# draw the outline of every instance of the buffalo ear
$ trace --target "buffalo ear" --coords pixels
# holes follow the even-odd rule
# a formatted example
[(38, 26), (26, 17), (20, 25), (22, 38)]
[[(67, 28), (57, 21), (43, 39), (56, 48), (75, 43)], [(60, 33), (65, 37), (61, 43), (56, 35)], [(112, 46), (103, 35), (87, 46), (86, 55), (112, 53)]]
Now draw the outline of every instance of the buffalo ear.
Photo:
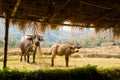
[(77, 46), (77, 50), (78, 49), (82, 48), (82, 46)]
[(71, 46), (68, 47), (71, 49), (75, 49), (77, 47)]
[(73, 47), (71, 46), (68, 47), (71, 49), (73, 49)]

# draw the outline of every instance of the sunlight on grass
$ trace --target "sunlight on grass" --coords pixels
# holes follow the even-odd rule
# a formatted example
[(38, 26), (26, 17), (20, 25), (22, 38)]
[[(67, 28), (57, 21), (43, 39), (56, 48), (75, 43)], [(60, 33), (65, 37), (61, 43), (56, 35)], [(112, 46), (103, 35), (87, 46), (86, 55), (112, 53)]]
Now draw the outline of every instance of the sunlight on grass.
[[(70, 67), (65, 67), (65, 62), (64, 57), (59, 57), (58, 55), (55, 59), (55, 66), (53, 67), (49, 66), (51, 65), (51, 56), (44, 56), (41, 60), (40, 57), (37, 56), (36, 63), (36, 64), (29, 63), (31, 64), (29, 64), (23, 61), (21, 63), (19, 59), (20, 59), (20, 56), (16, 55), (17, 56), (8, 56), (7, 68), (8, 67), (12, 69), (23, 70), (36, 70), (40, 69), (44, 70), (55, 69), (69, 69), (78, 67), (82, 67), (88, 65), (88, 64), (93, 65), (97, 65), (98, 70), (99, 69), (103, 69), (107, 68), (109, 69), (118, 68), (119, 70), (120, 66), (120, 59), (114, 58), (76, 58), (70, 57), (69, 66)], [(0, 56), (0, 66), (1, 64), (0, 69), (4, 68), (3, 67), (3, 56)], [(30, 62), (32, 62), (32, 55), (30, 58)]]

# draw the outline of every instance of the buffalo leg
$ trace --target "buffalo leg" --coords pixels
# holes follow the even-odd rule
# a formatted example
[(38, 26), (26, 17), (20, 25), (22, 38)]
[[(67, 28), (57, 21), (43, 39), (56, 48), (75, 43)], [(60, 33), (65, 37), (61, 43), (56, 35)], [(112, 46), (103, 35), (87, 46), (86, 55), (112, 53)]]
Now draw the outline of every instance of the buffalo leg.
[(33, 56), (33, 63), (35, 63), (35, 57), (36, 53), (34, 53)]
[(27, 55), (27, 63), (29, 63), (29, 52)]
[(22, 61), (22, 57), (24, 53), (22, 51), (20, 61)]
[(51, 66), (54, 66), (54, 58), (52, 58), (51, 61)]
[(26, 55), (24, 55), (24, 61), (26, 61)]
[(69, 57), (67, 56), (65, 56), (66, 66), (67, 67), (68, 67)]
[(21, 56), (20, 61), (22, 61), (22, 53)]
[(37, 49), (37, 45), (35, 48), (35, 50), (33, 54), (33, 63), (35, 63), (35, 58)]
[(56, 56), (54, 53), (52, 56), (51, 62), (51, 66), (54, 66), (54, 59)]
[(29, 50), (27, 49), (25, 54), (24, 55), (24, 59), (26, 62), (26, 55), (27, 57), (27, 61), (29, 64)]

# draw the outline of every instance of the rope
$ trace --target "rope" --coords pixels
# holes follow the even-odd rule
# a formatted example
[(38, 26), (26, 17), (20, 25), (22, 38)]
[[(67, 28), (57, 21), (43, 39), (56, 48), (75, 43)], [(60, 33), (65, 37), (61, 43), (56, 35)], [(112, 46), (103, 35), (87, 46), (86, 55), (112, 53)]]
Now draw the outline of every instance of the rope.
[(41, 62), (44, 67), (45, 65), (44, 66), (45, 62), (43, 55), (43, 51), (42, 53), (41, 48), (39, 45), (37, 51), (37, 56), (40, 62), (40, 64)]

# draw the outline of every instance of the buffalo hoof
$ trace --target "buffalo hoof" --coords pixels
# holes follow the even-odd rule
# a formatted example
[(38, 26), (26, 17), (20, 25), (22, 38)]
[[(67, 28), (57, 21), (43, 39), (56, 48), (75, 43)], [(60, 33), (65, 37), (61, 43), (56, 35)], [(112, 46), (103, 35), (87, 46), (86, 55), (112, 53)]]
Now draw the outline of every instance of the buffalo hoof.
[(55, 66), (53, 65), (52, 63), (51, 67)]
[(33, 61), (33, 64), (35, 64), (35, 61)]

